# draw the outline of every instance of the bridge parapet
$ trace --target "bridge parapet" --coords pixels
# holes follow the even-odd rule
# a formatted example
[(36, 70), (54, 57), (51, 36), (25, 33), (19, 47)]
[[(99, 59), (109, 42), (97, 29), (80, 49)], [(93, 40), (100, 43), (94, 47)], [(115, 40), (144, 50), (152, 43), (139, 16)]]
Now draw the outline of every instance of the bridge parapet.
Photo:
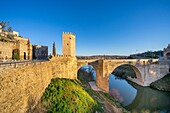
[(33, 65), (41, 64), (45, 62), (49, 62), (47, 61), (29, 61), (23, 62), (25, 61), (21, 62), (12, 62), (0, 63), (0, 70), (2, 70), (12, 68), (16, 68), (28, 66)]

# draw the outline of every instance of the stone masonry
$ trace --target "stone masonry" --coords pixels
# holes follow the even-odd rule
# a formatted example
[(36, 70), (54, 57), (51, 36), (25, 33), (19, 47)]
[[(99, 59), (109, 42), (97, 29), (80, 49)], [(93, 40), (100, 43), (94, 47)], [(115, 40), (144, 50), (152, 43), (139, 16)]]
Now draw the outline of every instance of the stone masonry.
[(35, 107), (37, 103), (40, 99), (43, 93), (50, 82), (52, 78), (61, 78), (76, 79), (77, 77), (77, 73), (75, 70), (77, 69), (76, 64), (76, 58), (74, 57), (56, 56), (58, 57), (53, 58), (49, 61), (43, 62), (37, 62), (30, 64), (26, 66), (22, 66), (14, 68), (6, 68), (2, 70), (1, 69), (0, 78), (0, 106), (0, 113), (20, 113), (31, 112)]

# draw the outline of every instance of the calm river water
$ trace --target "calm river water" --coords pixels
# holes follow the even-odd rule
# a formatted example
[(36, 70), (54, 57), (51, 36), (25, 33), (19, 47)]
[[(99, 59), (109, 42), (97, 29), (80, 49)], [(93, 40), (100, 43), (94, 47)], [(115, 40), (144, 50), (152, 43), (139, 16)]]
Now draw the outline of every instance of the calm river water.
[(149, 87), (142, 87), (133, 83), (127, 82), (126, 80), (117, 78), (116, 76), (112, 75), (110, 75), (109, 82), (109, 88), (110, 92), (109, 93), (115, 98), (128, 110), (134, 113), (170, 113), (170, 92), (165, 92), (156, 90)]

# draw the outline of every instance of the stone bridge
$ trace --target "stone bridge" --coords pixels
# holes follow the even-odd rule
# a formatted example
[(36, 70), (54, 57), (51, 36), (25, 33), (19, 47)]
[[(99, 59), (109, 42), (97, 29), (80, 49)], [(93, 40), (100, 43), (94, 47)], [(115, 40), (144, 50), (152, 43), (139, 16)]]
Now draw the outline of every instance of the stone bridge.
[(77, 60), (77, 70), (81, 67), (85, 65), (89, 65), (93, 66), (93, 67), (96, 72), (96, 85), (100, 88), (107, 92), (109, 91), (109, 77), (112, 72), (118, 67), (122, 65), (128, 65), (135, 71), (136, 75), (137, 78), (134, 78), (128, 77), (129, 80), (139, 85), (144, 86), (149, 86), (150, 84), (151, 83), (161, 78), (168, 73), (169, 66), (165, 63), (162, 63), (158, 62), (158, 59), (121, 59), (110, 59), (112, 60), (104, 59), (95, 59), (91, 60)]

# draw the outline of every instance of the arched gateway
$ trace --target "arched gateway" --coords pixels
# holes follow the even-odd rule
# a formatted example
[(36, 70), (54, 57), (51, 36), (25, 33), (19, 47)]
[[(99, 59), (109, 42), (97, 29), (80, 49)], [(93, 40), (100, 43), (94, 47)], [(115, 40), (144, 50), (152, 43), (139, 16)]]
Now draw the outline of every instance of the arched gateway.
[(77, 71), (82, 66), (88, 64), (93, 66), (96, 71), (96, 85), (100, 88), (106, 91), (107, 93), (109, 90), (109, 76), (113, 71), (114, 70), (118, 67), (122, 65), (126, 65), (126, 64), (130, 66), (135, 72), (137, 77), (135, 78), (128, 77), (129, 80), (139, 85), (144, 86), (149, 86), (150, 84), (151, 83), (161, 78), (168, 73), (168, 65), (158, 63), (158, 59), (151, 59), (153, 60), (147, 59), (114, 59), (110, 60), (104, 59), (83, 60), (78, 59), (77, 62)]

